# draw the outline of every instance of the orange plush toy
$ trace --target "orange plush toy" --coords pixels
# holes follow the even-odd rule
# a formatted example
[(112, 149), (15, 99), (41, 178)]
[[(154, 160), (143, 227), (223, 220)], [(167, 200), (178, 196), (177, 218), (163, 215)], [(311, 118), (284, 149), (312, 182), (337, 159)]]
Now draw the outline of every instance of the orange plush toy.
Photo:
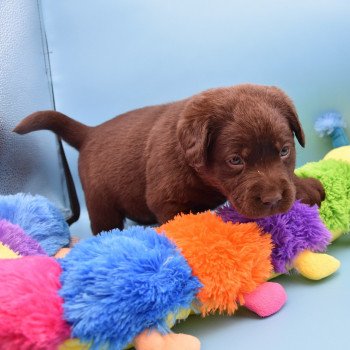
[[(263, 234), (255, 223), (243, 224), (224, 223), (221, 218), (210, 212), (199, 214), (179, 215), (167, 223), (156, 229), (158, 233), (164, 233), (179, 248), (192, 270), (194, 275), (199, 279), (203, 286), (197, 295), (202, 315), (217, 311), (232, 314), (237, 309), (238, 305), (245, 305), (262, 317), (268, 316), (275, 312), (284, 304), (286, 297), (283, 289), (279, 284), (266, 282), (272, 274), (271, 257), (272, 243), (270, 234)], [(266, 294), (267, 299), (259, 300), (259, 292)], [(270, 292), (271, 298), (267, 297)]]

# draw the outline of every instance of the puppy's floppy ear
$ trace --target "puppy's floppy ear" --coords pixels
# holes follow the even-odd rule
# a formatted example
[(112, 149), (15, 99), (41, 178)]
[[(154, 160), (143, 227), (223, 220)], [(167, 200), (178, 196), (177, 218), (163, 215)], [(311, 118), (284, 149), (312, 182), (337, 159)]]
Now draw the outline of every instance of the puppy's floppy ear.
[(272, 101), (275, 106), (280, 109), (282, 113), (287, 119), (289, 123), (291, 129), (294, 133), (300, 145), (303, 147), (305, 146), (305, 136), (294, 105), (291, 99), (280, 89), (273, 86), (268, 88), (272, 94)]
[(188, 102), (180, 116), (177, 126), (177, 137), (181, 147), (185, 154), (185, 157), (189, 165), (197, 169), (198, 169), (206, 164), (209, 149), (211, 142), (211, 127), (212, 119), (210, 113), (210, 109), (207, 102), (207, 99), (200, 95), (191, 98)]

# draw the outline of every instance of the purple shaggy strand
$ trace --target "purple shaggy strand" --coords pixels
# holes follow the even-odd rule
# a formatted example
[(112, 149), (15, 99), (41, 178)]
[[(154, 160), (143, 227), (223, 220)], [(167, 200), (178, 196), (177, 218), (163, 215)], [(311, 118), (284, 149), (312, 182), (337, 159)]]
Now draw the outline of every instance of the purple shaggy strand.
[(272, 216), (260, 219), (248, 219), (239, 214), (232, 206), (227, 204), (221, 207), (217, 211), (218, 215), (226, 222), (230, 221), (236, 223), (242, 223), (255, 222), (262, 228), (264, 232), (270, 233), (274, 244), (274, 248), (272, 252), (272, 263), (276, 272), (281, 273), (286, 273), (297, 255), (304, 250), (310, 250), (314, 252), (324, 252), (331, 239), (331, 234), (320, 219), (317, 206), (309, 206), (296, 201), (290, 210), (286, 213)]
[(6, 220), (0, 220), (0, 242), (3, 243), (15, 252), (23, 256), (36, 255), (46, 255), (43, 249), (39, 243), (25, 233), (21, 227)]

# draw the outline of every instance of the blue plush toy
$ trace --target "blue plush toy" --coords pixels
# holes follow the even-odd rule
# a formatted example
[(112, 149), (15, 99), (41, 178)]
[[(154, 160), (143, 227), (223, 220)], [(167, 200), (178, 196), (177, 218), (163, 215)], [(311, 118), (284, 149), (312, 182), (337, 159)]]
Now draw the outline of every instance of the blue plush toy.
[(320, 116), (316, 121), (314, 126), (317, 133), (322, 137), (326, 135), (330, 136), (332, 140), (333, 148), (341, 147), (342, 146), (349, 145), (349, 140), (345, 132), (346, 124), (342, 117), (340, 113), (336, 112), (329, 112)]
[(54, 206), (49, 200), (42, 196), (38, 195), (33, 196), (28, 194), (19, 193), (14, 195), (0, 196), (0, 220), (19, 227), (31, 238), (35, 241), (40, 243), (41, 247), (45, 253), (51, 256), (55, 255), (61, 248), (69, 245), (70, 241), (70, 234), (68, 225), (59, 209)]

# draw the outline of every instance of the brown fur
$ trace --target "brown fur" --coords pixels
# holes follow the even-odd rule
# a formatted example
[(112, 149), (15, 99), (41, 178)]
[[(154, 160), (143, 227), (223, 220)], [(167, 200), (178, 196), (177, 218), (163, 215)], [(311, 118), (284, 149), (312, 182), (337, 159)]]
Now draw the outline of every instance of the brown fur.
[[(195, 212), (214, 208), (228, 199), (237, 210), (248, 217), (259, 217), (287, 211), (297, 197), (310, 204), (319, 204), (324, 197), (322, 185), (315, 179), (300, 180), (294, 176), (295, 156), (294, 133), (302, 147), (306, 141), (293, 104), (279, 88), (245, 84), (233, 87), (212, 89), (178, 102), (143, 108), (126, 113), (95, 127), (85, 126), (62, 114), (54, 111), (45, 111), (34, 113), (23, 120), (14, 131), (20, 134), (43, 129), (52, 130), (80, 152), (79, 171), (94, 234), (101, 231), (123, 226), (123, 221), (126, 216), (143, 224), (163, 223), (179, 212)], [(284, 146), (289, 146), (289, 155), (281, 157), (280, 152)], [(245, 164), (235, 164), (238, 155)]]

